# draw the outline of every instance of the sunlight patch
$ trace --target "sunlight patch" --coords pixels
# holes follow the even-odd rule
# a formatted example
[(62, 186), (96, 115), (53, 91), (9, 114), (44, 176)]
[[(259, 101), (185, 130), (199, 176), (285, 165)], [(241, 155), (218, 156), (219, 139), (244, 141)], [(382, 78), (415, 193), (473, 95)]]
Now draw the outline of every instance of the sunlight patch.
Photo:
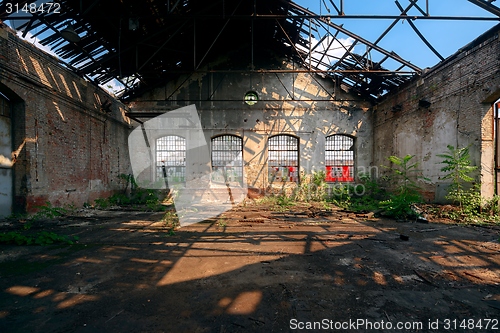
[(36, 292), (39, 291), (39, 288), (35, 288), (26, 286), (13, 286), (6, 289), (6, 293), (7, 292), (11, 294), (24, 297)]
[(230, 304), (227, 309), (227, 313), (235, 315), (247, 315), (255, 312), (262, 299), (262, 292), (258, 290), (253, 291), (248, 291), (240, 293)]

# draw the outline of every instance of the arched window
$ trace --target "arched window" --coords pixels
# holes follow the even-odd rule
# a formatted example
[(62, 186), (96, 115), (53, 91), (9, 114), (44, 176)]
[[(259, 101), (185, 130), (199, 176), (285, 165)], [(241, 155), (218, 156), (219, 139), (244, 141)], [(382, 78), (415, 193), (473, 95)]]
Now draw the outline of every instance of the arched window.
[(156, 176), (158, 180), (167, 177), (169, 183), (181, 183), (185, 182), (186, 156), (186, 140), (182, 137), (174, 135), (159, 137), (156, 141)]
[(243, 163), (242, 152), (243, 154), (242, 146), (243, 148), (242, 138), (234, 135), (223, 135), (212, 138), (211, 143), (212, 151), (211, 149), (212, 171), (212, 181), (218, 183), (237, 182), (241, 184), (243, 181)]
[(299, 139), (290, 135), (276, 135), (269, 138), (268, 143), (268, 168), (269, 182), (298, 182), (299, 180), (298, 172), (299, 166)]
[(354, 182), (354, 140), (352, 137), (345, 135), (333, 135), (326, 137), (325, 143), (326, 182)]

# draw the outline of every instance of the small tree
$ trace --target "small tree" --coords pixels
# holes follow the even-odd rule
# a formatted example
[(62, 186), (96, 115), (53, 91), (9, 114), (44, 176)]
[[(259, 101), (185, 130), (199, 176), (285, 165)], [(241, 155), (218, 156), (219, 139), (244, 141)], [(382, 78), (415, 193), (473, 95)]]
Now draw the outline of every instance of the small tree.
[(419, 177), (417, 168), (419, 163), (412, 163), (411, 161), (414, 155), (407, 155), (402, 158), (395, 156), (388, 157), (388, 160), (394, 164), (394, 166), (390, 168), (393, 174), (393, 178), (397, 185), (395, 191), (391, 194), (389, 199), (380, 202), (380, 207), (384, 210), (387, 215), (397, 218), (406, 218), (410, 216), (415, 216), (418, 214), (412, 209), (412, 205), (423, 201), (420, 192), (420, 188), (416, 182)]
[(470, 191), (477, 191), (477, 188), (474, 187), (469, 191), (464, 191), (463, 186), (466, 183), (471, 184), (475, 179), (469, 175), (477, 169), (477, 166), (471, 166), (469, 147), (455, 148), (454, 146), (448, 145), (449, 153), (436, 155), (444, 159), (441, 163), (446, 165), (439, 170), (448, 173), (441, 179), (445, 180), (447, 179), (451, 180), (451, 186), (446, 198), (455, 202), (462, 208), (465, 201), (469, 199)]

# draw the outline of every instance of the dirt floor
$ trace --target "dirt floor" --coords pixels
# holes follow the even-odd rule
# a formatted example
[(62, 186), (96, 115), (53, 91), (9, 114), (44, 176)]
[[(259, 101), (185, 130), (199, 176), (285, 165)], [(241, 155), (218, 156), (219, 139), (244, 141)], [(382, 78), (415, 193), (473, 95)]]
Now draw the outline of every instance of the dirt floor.
[[(401, 222), (342, 211), (302, 206), (283, 212), (270, 211), (266, 207), (248, 204), (236, 208), (215, 219), (170, 231), (162, 219), (166, 213), (82, 210), (78, 215), (34, 224), (31, 231), (46, 230), (79, 237), (78, 243), (70, 246), (0, 246), (0, 332), (287, 332), (291, 331), (374, 332), (500, 332), (500, 226), (461, 226), (433, 221), (429, 223)], [(19, 222), (3, 221), (0, 225), (0, 232), (19, 227)]]

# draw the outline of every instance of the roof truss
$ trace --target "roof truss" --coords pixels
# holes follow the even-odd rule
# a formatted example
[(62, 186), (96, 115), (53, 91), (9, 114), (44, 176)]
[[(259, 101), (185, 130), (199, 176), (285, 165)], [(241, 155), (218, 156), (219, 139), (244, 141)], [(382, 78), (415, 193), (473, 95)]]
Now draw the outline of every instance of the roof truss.
[[(488, 15), (481, 17), (432, 16), (429, 9), (433, 0), (395, 0), (400, 13), (396, 15), (360, 15), (345, 12), (344, 0), (319, 0), (326, 13), (315, 13), (289, 0), (238, 0), (234, 1), (216, 0), (152, 0), (146, 3), (129, 0), (59, 0), (62, 9), (60, 13), (11, 13), (5, 3), (0, 4), (0, 20), (14, 20), (17, 29), (25, 36), (29, 33), (39, 38), (42, 45), (51, 47), (67, 66), (96, 83), (103, 84), (115, 79), (125, 87), (120, 93), (122, 99), (132, 98), (143, 91), (183, 74), (203, 71), (220, 72), (300, 72), (304, 69), (281, 70), (271, 66), (267, 67), (258, 57), (264, 48), (277, 49), (292, 60), (299, 64), (308, 72), (331, 78), (364, 96), (376, 99), (421, 73), (421, 69), (392, 51), (379, 46), (380, 41), (401, 21), (406, 21), (429, 49), (440, 59), (445, 59), (417, 28), (413, 20), (500, 20), (500, 9), (489, 0), (466, 0), (485, 10)], [(375, 41), (370, 41), (333, 22), (341, 18), (389, 19), (393, 21)], [(249, 66), (227, 68), (211, 65), (227, 51), (220, 46), (238, 44), (245, 44)], [(60, 31), (69, 24), (78, 32), (81, 41), (73, 42), (64, 39)], [(29, 1), (16, 1), (21, 8)]]

